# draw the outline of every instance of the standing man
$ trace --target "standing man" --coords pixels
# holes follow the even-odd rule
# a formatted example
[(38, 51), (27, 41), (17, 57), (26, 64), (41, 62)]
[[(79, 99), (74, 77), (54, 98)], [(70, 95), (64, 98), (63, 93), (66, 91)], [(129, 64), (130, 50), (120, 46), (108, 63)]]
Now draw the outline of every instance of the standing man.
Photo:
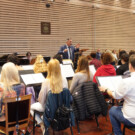
[(63, 59), (72, 59), (70, 60), (74, 61), (74, 52), (78, 52), (79, 50), (80, 44), (78, 44), (74, 47), (72, 44), (72, 39), (70, 38), (68, 38), (66, 44), (60, 47), (60, 49), (58, 53), (63, 55)]

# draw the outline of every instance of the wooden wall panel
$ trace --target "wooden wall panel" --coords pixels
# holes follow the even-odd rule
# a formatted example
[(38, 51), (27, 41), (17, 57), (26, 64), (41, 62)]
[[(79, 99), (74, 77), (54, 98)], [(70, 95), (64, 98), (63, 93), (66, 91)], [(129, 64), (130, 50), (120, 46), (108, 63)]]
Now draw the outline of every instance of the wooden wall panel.
[[(117, 49), (121, 48), (129, 50), (134, 49), (135, 37), (134, 39), (135, 31), (135, 16), (130, 9), (131, 4), (131, 0), (119, 0), (120, 5), (115, 5), (121, 8), (121, 11), (114, 7), (114, 0), (109, 1), (107, 0), (76, 0), (76, 3), (72, 0), (68, 2), (57, 0), (51, 4), (50, 8), (46, 8), (45, 1), (37, 0), (0, 0), (0, 55), (17, 52), (24, 55), (27, 51), (31, 51), (33, 55), (41, 54), (45, 56), (52, 56), (57, 53), (61, 45), (65, 43), (67, 37), (72, 37), (74, 46), (78, 42), (80, 42), (81, 46), (80, 48), (86, 48), (90, 49), (83, 54), (88, 55), (91, 50), (99, 48), (102, 50), (107, 49)], [(51, 22), (51, 35), (41, 35), (41, 22)], [(91, 3), (97, 3), (102, 5), (102, 7), (93, 7)]]
[[(46, 8), (45, 4), (46, 3), (42, 1), (22, 0), (12, 0), (14, 1), (7, 0), (3, 0), (2, 2), (1, 0), (0, 11), (0, 46), (1, 46), (0, 53), (1, 54), (16, 52), (20, 53), (24, 53), (27, 51), (31, 51), (34, 55), (41, 54), (47, 56), (47, 55), (52, 56), (57, 53), (61, 45), (65, 44), (67, 38), (70, 37), (73, 39), (73, 44), (75, 44), (79, 41), (82, 46), (82, 48), (87, 48), (92, 49), (92, 22), (92, 11), (87, 6), (83, 7), (84, 6), (75, 5), (64, 2), (65, 3), (57, 2), (51, 3), (51, 4), (50, 8)], [(41, 35), (41, 31), (40, 26), (41, 22), (50, 22), (51, 24), (51, 35)]]

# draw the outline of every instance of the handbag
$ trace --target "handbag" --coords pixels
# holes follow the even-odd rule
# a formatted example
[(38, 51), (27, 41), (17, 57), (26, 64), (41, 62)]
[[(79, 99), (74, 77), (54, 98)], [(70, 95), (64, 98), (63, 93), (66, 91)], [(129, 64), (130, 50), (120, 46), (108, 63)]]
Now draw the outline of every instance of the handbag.
[[(58, 131), (63, 130), (69, 127), (70, 125), (70, 109), (68, 108), (64, 105), (60, 106), (60, 102), (59, 95), (57, 95), (58, 97), (57, 96), (58, 102), (58, 106), (59, 106), (56, 111), (53, 119), (51, 122), (51, 127), (52, 127), (54, 131)], [(55, 105), (56, 107), (56, 104), (54, 101)]]

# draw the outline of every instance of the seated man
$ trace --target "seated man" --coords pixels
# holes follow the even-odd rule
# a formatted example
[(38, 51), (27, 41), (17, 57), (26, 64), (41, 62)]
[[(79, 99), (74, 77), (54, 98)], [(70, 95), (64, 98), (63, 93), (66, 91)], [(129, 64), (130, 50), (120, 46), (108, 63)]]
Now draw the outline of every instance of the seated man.
[(129, 59), (129, 70), (131, 73), (131, 77), (124, 79), (123, 80), (119, 86), (118, 90), (112, 91), (102, 86), (98, 88), (101, 90), (99, 91), (106, 92), (112, 97), (116, 99), (122, 99), (123, 97), (124, 101), (123, 106), (114, 106), (109, 110), (109, 114), (111, 122), (113, 129), (114, 135), (122, 135), (121, 127), (121, 123), (122, 123), (128, 126), (135, 126), (135, 94), (135, 81), (134, 83), (135, 77), (135, 55), (131, 55)]
[(93, 65), (94, 65), (96, 69), (99, 69), (97, 68), (101, 66), (101, 62), (97, 59), (96, 58), (96, 52), (91, 52), (90, 56), (91, 56), (92, 59), (90, 63), (88, 64)]

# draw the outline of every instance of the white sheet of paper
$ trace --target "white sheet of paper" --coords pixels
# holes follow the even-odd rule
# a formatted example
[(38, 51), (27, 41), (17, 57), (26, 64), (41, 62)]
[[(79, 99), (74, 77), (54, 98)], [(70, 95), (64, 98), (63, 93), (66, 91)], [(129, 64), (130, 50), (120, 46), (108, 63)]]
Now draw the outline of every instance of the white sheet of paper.
[(74, 71), (71, 64), (66, 65), (62, 65), (61, 63), (60, 67), (61, 65), (61, 70), (62, 76), (67, 77), (65, 78), (72, 77), (74, 76)]
[(96, 72), (95, 66), (93, 65), (89, 65), (89, 69), (90, 71), (93, 75), (93, 77)]
[(89, 65), (90, 75), (90, 80), (93, 80), (94, 75), (96, 72), (95, 66), (93, 65)]
[(110, 89), (108, 90), (116, 91), (114, 90), (118, 89), (119, 86), (122, 80), (122, 76), (108, 76), (110, 77), (106, 76), (108, 77), (97, 77), (100, 84), (100, 86), (104, 86), (105, 87)]
[(72, 61), (69, 59), (70, 60), (66, 59), (68, 60), (63, 60), (63, 64), (72, 64)]
[(33, 68), (33, 65), (26, 65), (21, 67), (25, 70), (33, 70), (34, 66)]
[(42, 83), (45, 79), (43, 75), (41, 74), (43, 73), (39, 73), (35, 74), (29, 74), (21, 75), (21, 76), (23, 80), (26, 85), (31, 84)]
[(45, 79), (42, 73), (38, 73), (36, 74), (32, 74), (33, 78), (35, 79), (36, 83), (40, 83), (44, 82)]

